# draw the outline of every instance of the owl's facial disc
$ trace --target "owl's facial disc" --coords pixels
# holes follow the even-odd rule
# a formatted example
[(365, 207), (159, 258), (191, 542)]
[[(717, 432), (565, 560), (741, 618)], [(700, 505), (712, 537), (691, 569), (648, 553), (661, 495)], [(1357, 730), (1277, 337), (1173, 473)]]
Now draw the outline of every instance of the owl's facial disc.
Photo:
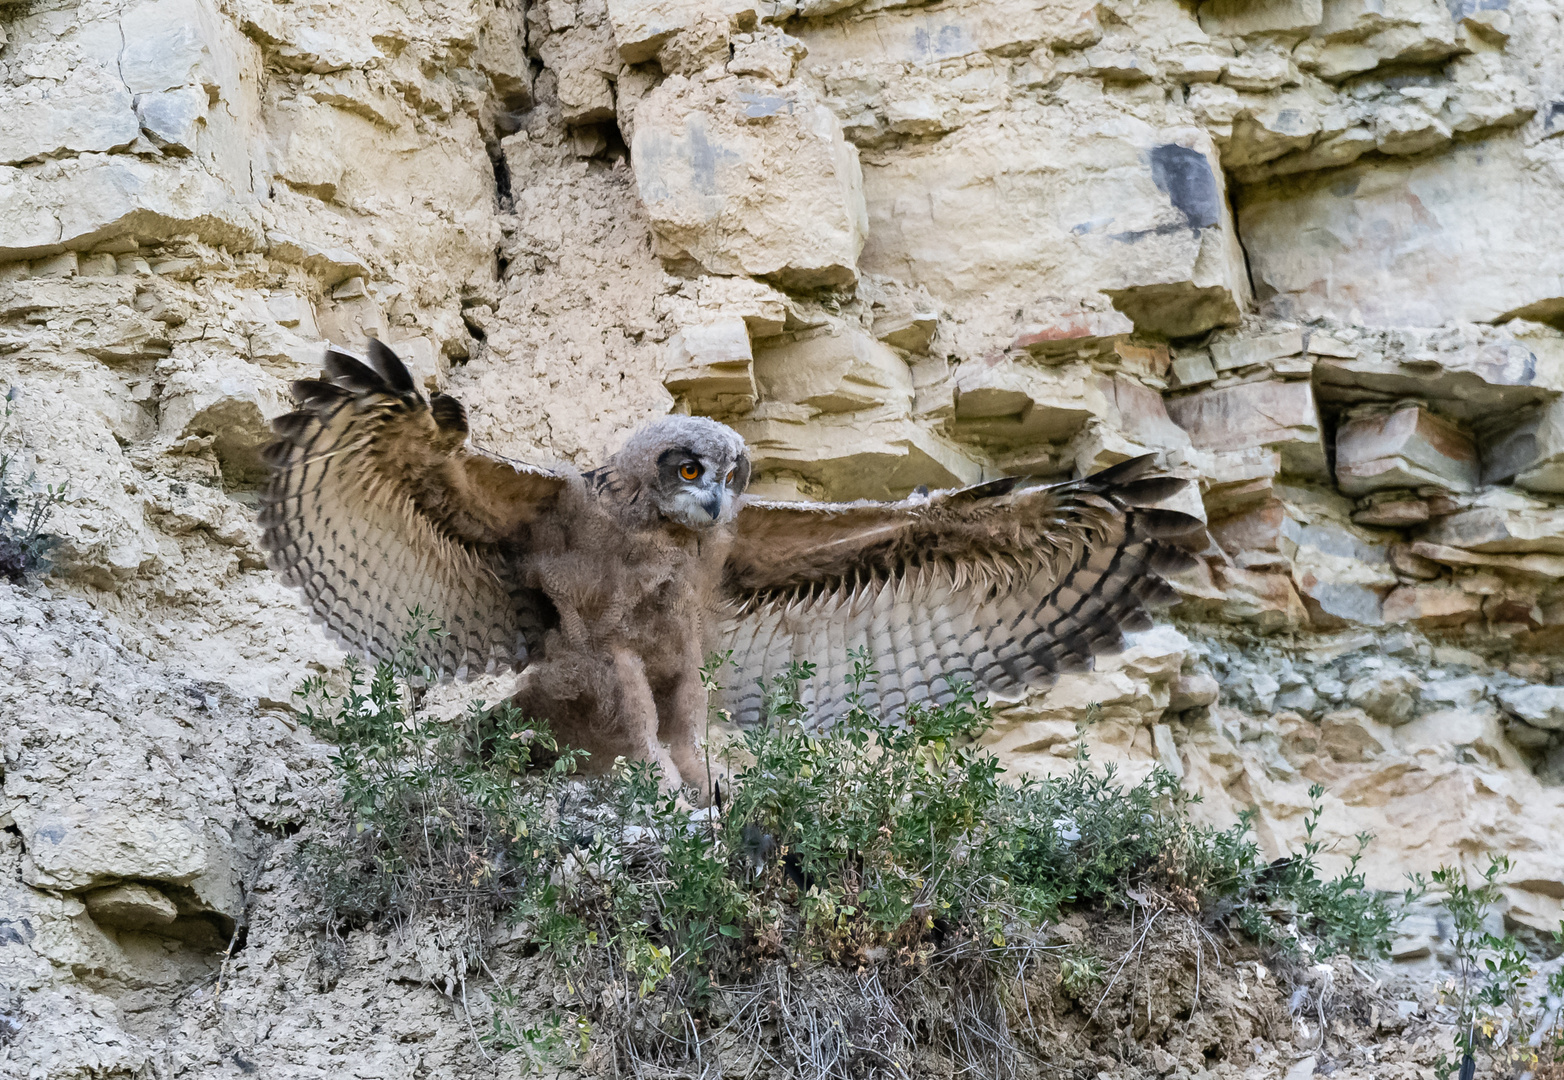
[(667, 450), (658, 459), (658, 506), (664, 517), (692, 529), (703, 530), (731, 520), (736, 511), (737, 499), (748, 479), (747, 461), (742, 469), (735, 463), (719, 457), (703, 456), (686, 447)]

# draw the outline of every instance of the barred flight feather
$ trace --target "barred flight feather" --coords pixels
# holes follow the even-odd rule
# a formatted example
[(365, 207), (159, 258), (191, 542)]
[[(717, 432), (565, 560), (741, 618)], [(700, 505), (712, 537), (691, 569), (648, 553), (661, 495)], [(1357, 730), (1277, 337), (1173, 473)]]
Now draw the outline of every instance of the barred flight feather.
[(432, 409), (396, 356), (372, 341), (369, 364), (332, 349), (325, 360), (328, 380), (300, 380), (293, 389), (299, 408), (273, 422), (277, 438), (263, 453), (274, 472), (262, 500), (260, 523), (270, 564), (284, 582), (301, 590), (311, 615), (350, 650), (387, 659), (402, 649), (415, 607), (444, 630), (444, 637), (421, 639), (416, 660), (447, 675), (527, 662), (528, 639), (537, 640), (552, 611), (542, 593), (520, 586), (517, 570), (526, 527), (554, 497), (560, 479), (462, 446), (467, 428), (460, 404), (437, 395)]
[(748, 504), (741, 513), (726, 572), (718, 647), (733, 651), (727, 704), (740, 724), (760, 720), (766, 685), (796, 661), (821, 665), (803, 697), (823, 723), (845, 710), (851, 649), (866, 648), (877, 674), (863, 690), (867, 704), (895, 711), (911, 703), (949, 701), (956, 680), (1002, 694), (1048, 685), (1058, 674), (1089, 667), (1094, 657), (1122, 650), (1124, 634), (1151, 626), (1150, 608), (1173, 602), (1177, 596), (1162, 576), (1190, 568), (1195, 560), (1179, 546), (1200, 529), (1197, 518), (1149, 505), (1177, 495), (1185, 481), (1145, 474), (1151, 459), (1135, 459), (1084, 480), (1045, 487), (1024, 487), (1013, 477), (891, 504)]

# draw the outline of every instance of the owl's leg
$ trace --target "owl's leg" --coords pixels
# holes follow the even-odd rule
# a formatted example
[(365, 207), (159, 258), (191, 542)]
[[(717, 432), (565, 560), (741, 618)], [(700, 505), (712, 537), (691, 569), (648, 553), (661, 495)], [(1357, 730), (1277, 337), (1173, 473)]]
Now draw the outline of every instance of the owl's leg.
[(699, 792), (701, 804), (706, 805), (712, 801), (714, 783), (726, 785), (727, 775), (716, 761), (708, 761), (698, 742), (708, 717), (708, 695), (699, 675), (702, 657), (698, 649), (690, 648), (681, 661), (678, 674), (659, 688), (658, 702), (659, 714), (658, 739), (665, 743), (685, 782)]
[(665, 784), (671, 789), (677, 789), (684, 781), (680, 763), (659, 740), (659, 715), (657, 705), (641, 658), (628, 648), (616, 645), (611, 652), (617, 687), (618, 714), (614, 728), (627, 748), (619, 752), (628, 758), (653, 761), (661, 767)]

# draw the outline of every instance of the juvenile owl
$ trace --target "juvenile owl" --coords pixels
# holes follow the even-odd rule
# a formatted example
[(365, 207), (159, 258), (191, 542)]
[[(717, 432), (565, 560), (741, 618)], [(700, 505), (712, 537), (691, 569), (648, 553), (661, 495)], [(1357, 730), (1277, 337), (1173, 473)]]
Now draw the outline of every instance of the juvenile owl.
[(444, 626), (446, 637), (425, 639), (419, 661), (458, 677), (502, 663), (524, 671), (513, 704), (550, 724), (562, 742), (590, 752), (589, 765), (602, 769), (619, 756), (657, 762), (667, 780), (710, 795), (710, 778), (696, 741), (709, 713), (699, 668), (710, 651), (732, 651), (725, 704), (741, 724), (760, 720), (764, 684), (797, 660), (821, 665), (807, 698), (819, 723), (843, 710), (849, 651), (866, 648), (878, 675), (863, 689), (867, 703), (894, 712), (912, 702), (949, 700), (954, 681), (1001, 693), (1039, 686), (1122, 647), (1124, 632), (1150, 627), (1148, 609), (1176, 598), (1162, 577), (1194, 564), (1177, 543), (1199, 530), (1196, 518), (1151, 506), (1180, 490), (1183, 480), (1146, 476), (1149, 456), (1128, 461), (1083, 480), (1041, 487), (1008, 478), (888, 503), (779, 503), (744, 497), (751, 464), (739, 434), (710, 419), (671, 415), (645, 425), (600, 469), (537, 468), (471, 447), (464, 409), (447, 394), (426, 399), (390, 348), (371, 340), (366, 361), (328, 349), (325, 378), (294, 383), (298, 410), (277, 419), (261, 520), (271, 568), (302, 593), (311, 613), (351, 649), (382, 659), (400, 649), (415, 607)]

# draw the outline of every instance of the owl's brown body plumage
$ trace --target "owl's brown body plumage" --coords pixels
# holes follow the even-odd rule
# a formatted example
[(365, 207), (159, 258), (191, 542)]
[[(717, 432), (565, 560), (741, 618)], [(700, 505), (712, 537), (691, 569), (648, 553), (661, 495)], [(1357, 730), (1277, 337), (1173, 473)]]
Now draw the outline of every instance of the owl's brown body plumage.
[(695, 417), (665, 417), (641, 430), (600, 470), (539, 469), (472, 449), (462, 406), (443, 394), (426, 401), (390, 349), (371, 341), (368, 364), (330, 350), (326, 378), (295, 384), (300, 409), (279, 419), (261, 520), (272, 567), (302, 591), (313, 614), (350, 647), (380, 658), (397, 652), (418, 608), (448, 632), (419, 646), (423, 663), (454, 675), (499, 663), (524, 669), (515, 703), (603, 768), (618, 756), (659, 762), (670, 782), (709, 786), (696, 740), (708, 712), (699, 668), (710, 650), (732, 653), (727, 704), (741, 723), (759, 721), (765, 682), (797, 660), (818, 662), (821, 676), (804, 692), (822, 723), (840, 711), (849, 651), (865, 648), (878, 673), (865, 688), (867, 701), (893, 711), (913, 702), (947, 700), (957, 679), (995, 692), (1039, 686), (1122, 646), (1122, 633), (1151, 625), (1146, 608), (1174, 598), (1162, 576), (1191, 564), (1176, 542), (1199, 526), (1193, 517), (1149, 506), (1178, 491), (1183, 481), (1144, 476), (1149, 459), (1136, 459), (1084, 480), (1041, 488), (1010, 478), (890, 503), (768, 503), (743, 497), (750, 467), (742, 438), (721, 424)]

